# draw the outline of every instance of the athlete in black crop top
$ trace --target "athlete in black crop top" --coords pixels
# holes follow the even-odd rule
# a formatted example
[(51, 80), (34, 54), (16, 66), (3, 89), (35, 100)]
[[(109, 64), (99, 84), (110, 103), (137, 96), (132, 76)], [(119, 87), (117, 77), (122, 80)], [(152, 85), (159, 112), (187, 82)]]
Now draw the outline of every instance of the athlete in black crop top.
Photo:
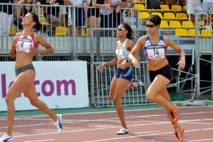
[(185, 52), (176, 44), (169, 38), (161, 35), (159, 35), (158, 31), (157, 31), (159, 27), (161, 22), (161, 18), (157, 15), (151, 15), (147, 20), (146, 25), (146, 29), (148, 33), (148, 35), (142, 36), (137, 42), (132, 51), (129, 55), (129, 57), (132, 61), (134, 66), (139, 67), (139, 64), (135, 57), (136, 53), (140, 50), (141, 47), (144, 47), (145, 54), (147, 58), (148, 67), (150, 76), (151, 84), (147, 91), (146, 95), (149, 100), (165, 107), (167, 114), (172, 123), (175, 130), (175, 133), (179, 141), (180, 142), (184, 141), (183, 140), (183, 133), (184, 129), (183, 128), (179, 126), (177, 122), (179, 117), (177, 113), (177, 108), (176, 104), (171, 104), (171, 102), (170, 97), (166, 88), (167, 84), (169, 84), (173, 76), (172, 74), (173, 74), (171, 67), (168, 62), (166, 58), (166, 50), (169, 45), (172, 48), (180, 54), (181, 60), (177, 63), (179, 69), (184, 69), (185, 65)]

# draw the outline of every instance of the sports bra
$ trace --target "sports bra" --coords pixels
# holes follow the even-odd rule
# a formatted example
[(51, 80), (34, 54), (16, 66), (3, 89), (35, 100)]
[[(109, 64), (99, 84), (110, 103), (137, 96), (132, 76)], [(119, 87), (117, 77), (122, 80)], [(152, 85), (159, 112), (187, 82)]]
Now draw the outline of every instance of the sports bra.
[[(127, 51), (125, 45), (126, 47), (126, 43), (128, 39), (127, 37), (122, 46), (117, 46), (116, 49), (116, 55), (118, 55), (118, 59), (120, 59), (127, 58), (130, 53), (128, 50)], [(120, 41), (119, 40), (119, 42), (120, 42)]]
[(155, 45), (151, 44), (150, 40), (150, 36), (148, 35), (147, 35), (145, 44), (144, 49), (144, 53), (146, 57), (147, 60), (157, 60), (161, 59), (166, 58), (167, 51), (167, 47), (166, 47), (164, 42), (163, 39), (163, 35), (160, 35), (160, 37), (159, 42)]
[(20, 52), (18, 51), (28, 53), (30, 52), (30, 46), (31, 46), (35, 48), (39, 47), (35, 44), (34, 37), (35, 33), (33, 33), (30, 35), (26, 37), (23, 36), (23, 31), (18, 37), (19, 39), (16, 45), (16, 52)]

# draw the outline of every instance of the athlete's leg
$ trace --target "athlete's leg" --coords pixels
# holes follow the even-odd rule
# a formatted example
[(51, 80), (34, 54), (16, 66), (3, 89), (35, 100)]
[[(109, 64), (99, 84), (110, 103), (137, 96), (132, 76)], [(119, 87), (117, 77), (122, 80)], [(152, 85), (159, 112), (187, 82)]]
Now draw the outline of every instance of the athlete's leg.
[(28, 98), (33, 106), (37, 107), (37, 108), (47, 114), (56, 122), (58, 118), (57, 117), (55, 113), (42, 101), (39, 99), (38, 98), (35, 87), (33, 83), (31, 83), (31, 84), (24, 92), (24, 93)]
[[(161, 95), (170, 103), (171, 103), (170, 97), (168, 92), (166, 88), (164, 88), (158, 93)], [(178, 123), (172, 123), (176, 133), (177, 132), (180, 130), (179, 124), (178, 126)], [(165, 109), (167, 114), (171, 122), (173, 121), (170, 111), (170, 109), (169, 111), (166, 107)]]
[(121, 98), (126, 90), (127, 85), (128, 87), (129, 82), (130, 81), (122, 78), (119, 78), (119, 79), (116, 86), (115, 95), (113, 101), (114, 99), (114, 103), (119, 117), (122, 125), (122, 127), (127, 128), (126, 123), (124, 117), (124, 110), (121, 102)]
[(32, 70), (27, 70), (19, 75), (9, 89), (7, 93), (6, 100), (5, 98), (7, 105), (7, 114), (8, 126), (7, 133), (8, 135), (12, 135), (12, 130), (14, 121), (15, 111), (15, 107), (14, 103), (15, 99), (29, 87), (29, 84), (32, 84), (34, 80), (35, 76), (35, 72)]
[(118, 78), (114, 77), (112, 78), (114, 79), (112, 79), (109, 93), (109, 99), (112, 100), (113, 100), (115, 93), (116, 86), (117, 84)]
[(170, 111), (172, 111), (174, 108), (174, 106), (162, 96), (158, 94), (162, 89), (166, 88), (166, 85), (171, 81), (165, 77), (161, 75), (157, 75), (148, 89), (146, 95), (147, 99), (148, 99), (153, 102), (163, 106)]

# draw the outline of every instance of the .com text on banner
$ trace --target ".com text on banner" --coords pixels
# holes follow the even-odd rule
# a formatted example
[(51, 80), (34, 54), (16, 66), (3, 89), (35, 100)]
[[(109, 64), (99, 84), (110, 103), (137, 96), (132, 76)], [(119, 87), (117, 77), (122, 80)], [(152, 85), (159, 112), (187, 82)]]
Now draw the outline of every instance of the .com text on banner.
[[(33, 62), (35, 69), (36, 73), (36, 77), (34, 83), (37, 92), (37, 96), (48, 105), (51, 109), (64, 108), (70, 108), (87, 107), (89, 104), (88, 88), (87, 67), (87, 63), (84, 61), (64, 61), (56, 62), (52, 61), (48, 62), (39, 61), (37, 62)], [(15, 62), (0, 62), (0, 111), (7, 111), (7, 106), (5, 100), (6, 94), (9, 88), (12, 84), (15, 79)], [(22, 93), (15, 101), (16, 110), (31, 110), (36, 108), (30, 104), (30, 102), (26, 96)]]

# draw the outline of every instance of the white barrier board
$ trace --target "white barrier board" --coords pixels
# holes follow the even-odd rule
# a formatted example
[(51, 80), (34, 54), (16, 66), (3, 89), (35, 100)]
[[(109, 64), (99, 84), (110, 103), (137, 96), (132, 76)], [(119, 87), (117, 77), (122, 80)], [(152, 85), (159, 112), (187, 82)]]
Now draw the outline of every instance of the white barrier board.
[[(72, 108), (85, 107), (89, 106), (88, 86), (87, 69), (87, 63), (84, 61), (45, 61), (47, 62), (40, 61), (36, 62), (36, 60), (33, 64), (35, 68), (36, 73), (36, 77), (34, 81), (38, 98), (45, 102), (50, 109), (63, 108)], [(5, 101), (6, 94), (9, 87), (15, 79), (15, 62), (0, 62), (0, 111), (7, 111), (7, 105)], [(27, 97), (26, 98), (23, 93), (15, 100), (15, 104), (16, 110), (31, 110), (36, 108), (30, 104), (30, 102)]]

